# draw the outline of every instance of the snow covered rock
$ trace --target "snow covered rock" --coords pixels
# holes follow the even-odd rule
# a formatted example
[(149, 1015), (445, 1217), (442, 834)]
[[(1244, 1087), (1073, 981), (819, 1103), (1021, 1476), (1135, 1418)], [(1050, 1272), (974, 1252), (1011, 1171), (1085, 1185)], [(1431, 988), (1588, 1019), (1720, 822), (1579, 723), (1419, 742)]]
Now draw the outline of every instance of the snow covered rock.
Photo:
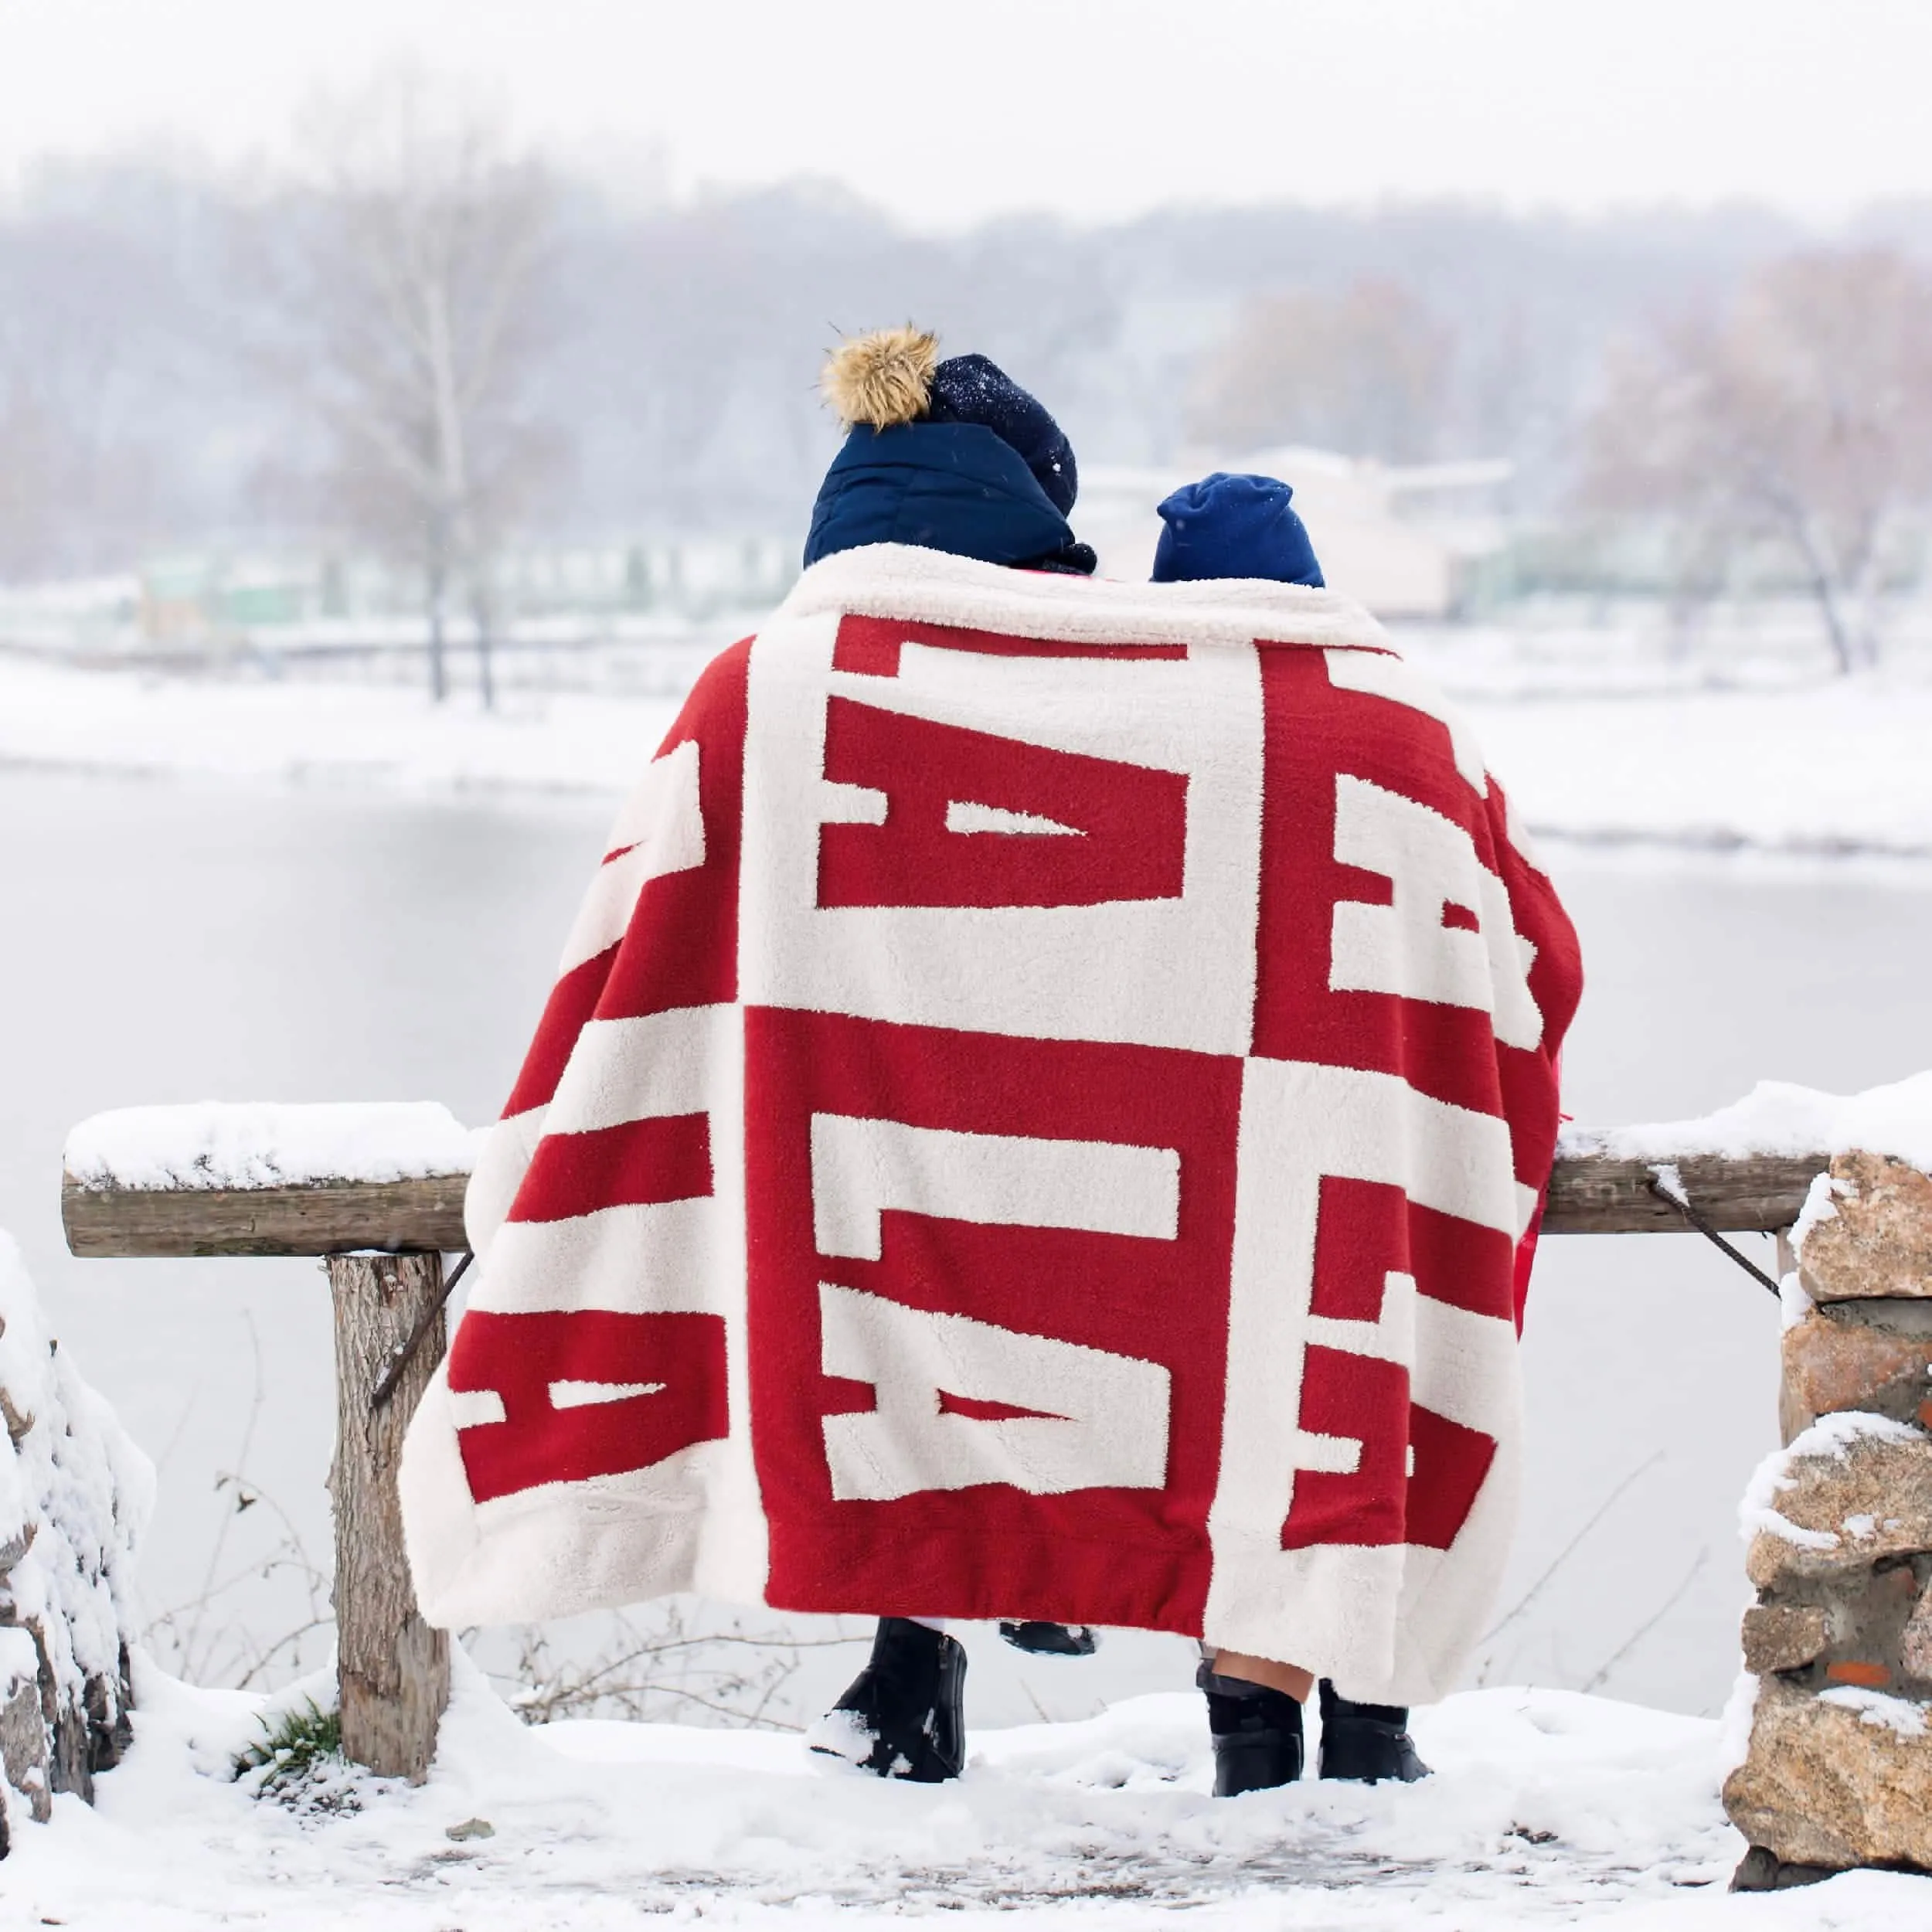
[(1757, 1681), (1747, 1752), (1725, 1785), (1726, 1808), (1753, 1848), (1735, 1883), (1759, 1889), (1859, 1866), (1901, 1865), (1932, 1872), (1932, 1182), (1919, 1167), (1866, 1151), (1838, 1155), (1815, 1185), (1794, 1238), (1798, 1274), (1784, 1284), (1798, 1312), (1784, 1333), (1781, 1413), (1794, 1439), (1760, 1468), (1741, 1511), (1749, 1577), (1760, 1594), (1743, 1624), (1745, 1666)]
[(1823, 1416), (1853, 1410), (1876, 1413), (1900, 1422), (1932, 1423), (1932, 1325), (1924, 1319), (1932, 1311), (1918, 1302), (1879, 1305), (1903, 1311), (1898, 1315), (1847, 1302), (1814, 1306), (1785, 1330), (1782, 1339), (1783, 1400), (1780, 1410), (1787, 1438), (1794, 1438)]
[(1918, 1430), (1879, 1416), (1854, 1413), (1825, 1417), (1761, 1469), (1747, 1501), (1746, 1520), (1750, 1538), (1746, 1565), (1751, 1581), (1761, 1590), (1775, 1590), (1798, 1580), (1832, 1579), (1862, 1570), (1879, 1560), (1932, 1551), (1932, 1440)]
[(0, 1233), (0, 1413), (8, 1440), (0, 1448), (0, 1856), (21, 1818), (46, 1818), (53, 1794), (70, 1791), (91, 1801), (94, 1774), (116, 1763), (129, 1740), (131, 1592), (134, 1548), (151, 1508), (154, 1472), (102, 1399), (80, 1379), (50, 1334), (12, 1240)]
[(1817, 1658), (1831, 1640), (1831, 1621), (1823, 1610), (1818, 1607), (1754, 1604), (1746, 1611), (1741, 1630), (1746, 1671), (1760, 1677), (1772, 1672), (1798, 1668)]
[(1914, 1165), (1868, 1152), (1839, 1154), (1831, 1162), (1828, 1210), (1809, 1217), (1798, 1242), (1801, 1284), (1815, 1302), (1876, 1298), (1932, 1299), (1932, 1178)]
[(1878, 1864), (1926, 1865), (1932, 1847), (1932, 1736), (1928, 1736), (1922, 1706), (1885, 1693), (1828, 1692), (1820, 1696), (1774, 1676), (1764, 1684), (1754, 1713), (1751, 1755), (1726, 1783), (1725, 1802), (1733, 1821), (1754, 1845), (1770, 1850), (1784, 1863), (1836, 1869)]

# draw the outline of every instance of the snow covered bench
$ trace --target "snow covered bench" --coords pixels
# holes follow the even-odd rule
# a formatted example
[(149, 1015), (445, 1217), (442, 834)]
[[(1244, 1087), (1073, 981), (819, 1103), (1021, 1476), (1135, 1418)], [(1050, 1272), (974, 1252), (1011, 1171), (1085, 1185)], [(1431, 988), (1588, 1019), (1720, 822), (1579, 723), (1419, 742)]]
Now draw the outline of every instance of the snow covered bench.
[[(1737, 1107), (1699, 1121), (1565, 1136), (1549, 1194), (1545, 1233), (1771, 1233), (1778, 1235), (1787, 1321), (1783, 1410), (1797, 1439), (1759, 1484), (1750, 1570), (1764, 1594), (1745, 1624), (1747, 1662), (1765, 1685), (1750, 1753), (1727, 1787), (1727, 1801), (1754, 1847), (1740, 1879), (1759, 1883), (1860, 1862), (1932, 1863), (1932, 1181), (1895, 1161), (1819, 1150), (1875, 1145), (1932, 1162), (1932, 1076), (1847, 1102), (1769, 1083)], [(447, 1639), (417, 1617), (403, 1553), (392, 1475), (410, 1412), (442, 1351), (443, 1256), (464, 1247), (461, 1207), (472, 1138), (437, 1106), (131, 1109), (87, 1121), (70, 1138), (62, 1206), (70, 1245), (77, 1256), (320, 1255), (326, 1257), (335, 1300), (339, 1424), (335, 1494), (344, 1747), (379, 1771), (420, 1778), (430, 1759), (447, 1682)], [(1838, 1835), (1820, 1833), (1818, 1781), (1867, 1798), (1837, 1806)], [(371, 1399), (413, 1335), (423, 1342), (381, 1409)], [(1796, 1286), (1801, 1253), (1808, 1283), (1829, 1276), (1820, 1310)], [(1839, 1511), (1832, 1528), (1806, 1527), (1805, 1509)], [(1884, 1526), (1869, 1551), (1857, 1526)], [(1899, 1409), (1908, 1383), (1923, 1408)], [(1861, 1807), (1879, 1823), (1852, 1830)]]

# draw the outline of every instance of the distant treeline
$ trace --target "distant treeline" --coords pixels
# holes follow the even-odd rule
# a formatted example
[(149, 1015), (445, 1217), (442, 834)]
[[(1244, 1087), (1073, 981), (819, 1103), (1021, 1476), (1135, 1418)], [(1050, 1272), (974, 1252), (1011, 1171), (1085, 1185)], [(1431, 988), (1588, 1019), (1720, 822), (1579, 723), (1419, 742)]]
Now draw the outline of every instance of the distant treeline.
[[(1514, 457), (1522, 508), (1548, 508), (1573, 487), (1582, 427), (1600, 398), (1607, 349), (1665, 317), (1715, 309), (1762, 264), (1825, 240), (1761, 209), (1634, 213), (1591, 220), (1425, 204), (1353, 212), (1288, 206), (1167, 210), (1115, 226), (1078, 228), (1047, 218), (1002, 220), (951, 236), (914, 233), (842, 192), (806, 183), (636, 209), (567, 179), (552, 181), (535, 347), (526, 344), (522, 408), (544, 433), (544, 483), (517, 511), (531, 534), (798, 527), (835, 437), (814, 389), (821, 355), (837, 334), (910, 318), (940, 331), (947, 349), (987, 352), (1049, 403), (1085, 464), (1167, 462), (1190, 445), (1305, 440), (1399, 461), (1467, 454)], [(304, 190), (106, 162), (45, 168), (0, 211), (0, 579), (117, 568), (161, 546), (260, 542), (327, 525), (328, 436), (299, 380), (302, 334), (278, 260), (315, 214)], [(1879, 209), (1832, 240), (1932, 254), (1932, 206)]]

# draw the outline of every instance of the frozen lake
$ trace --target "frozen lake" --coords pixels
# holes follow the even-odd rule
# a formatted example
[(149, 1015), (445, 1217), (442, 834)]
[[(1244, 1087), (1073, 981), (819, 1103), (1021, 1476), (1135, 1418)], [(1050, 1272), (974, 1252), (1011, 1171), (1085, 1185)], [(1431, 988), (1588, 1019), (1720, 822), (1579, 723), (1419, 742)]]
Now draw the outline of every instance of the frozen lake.
[[(251, 1410), (259, 1406), (246, 1472), (324, 1553), (332, 1383), (325, 1291), (316, 1265), (302, 1262), (76, 1262), (65, 1254), (56, 1210), (60, 1147), (74, 1121), (111, 1105), (206, 1099), (439, 1099), (472, 1121), (499, 1107), (609, 815), (604, 802), (414, 802), (369, 794), (149, 784), (13, 770), (0, 784), (0, 1223), (18, 1236), (67, 1348), (162, 1467), (161, 1502), (146, 1571), (157, 1612), (240, 1573), (225, 1609), (282, 1629), (293, 1584), (254, 1574), (276, 1537), (253, 1511), (208, 1567)], [(1749, 1469), (1773, 1443), (1777, 1319), (1768, 1296), (1692, 1237), (1550, 1240), (1541, 1257), (1527, 1332), (1532, 1444), (1526, 1514), (1487, 1678), (1583, 1688), (1694, 1712), (1718, 1708), (1734, 1672), (1736, 1616), (1745, 1596), (1733, 1510)], [(1932, 1066), (1932, 872), (1880, 874), (1702, 862), (1642, 869), (1572, 854), (1559, 867), (1584, 941), (1590, 988), (1566, 1061), (1570, 1109), (1602, 1124), (1700, 1113), (1770, 1076), (1845, 1091)], [(1054, 1715), (1131, 1689), (1176, 1688), (1182, 1648), (1116, 1639), (1092, 1665), (1048, 1665)], [(231, 1667), (210, 1615), (192, 1636), (190, 1664), (216, 1675)], [(839, 1651), (817, 1658), (798, 1688), (807, 1704), (852, 1662)], [(1587, 1518), (1615, 1495), (1598, 1523), (1532, 1593)]]

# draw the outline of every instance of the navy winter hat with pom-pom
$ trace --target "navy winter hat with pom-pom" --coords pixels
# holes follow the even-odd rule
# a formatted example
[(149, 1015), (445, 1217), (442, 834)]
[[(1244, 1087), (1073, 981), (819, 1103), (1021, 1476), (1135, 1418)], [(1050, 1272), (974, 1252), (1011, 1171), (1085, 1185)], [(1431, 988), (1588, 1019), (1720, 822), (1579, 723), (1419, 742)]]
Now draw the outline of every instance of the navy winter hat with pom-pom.
[(1049, 412), (988, 359), (975, 354), (938, 360), (936, 336), (909, 325), (846, 340), (829, 357), (821, 380), (825, 396), (850, 431), (818, 492), (803, 555), (807, 566), (832, 555), (876, 543), (909, 544), (1007, 566), (1091, 574), (1096, 561), (1092, 549), (1077, 542), (1066, 519), (1078, 486), (1073, 451)]
[(1022, 457), (1050, 501), (1063, 516), (1070, 512), (1077, 494), (1077, 474), (1073, 452), (1068, 440), (1046, 408), (985, 355), (971, 353), (947, 358), (934, 367), (925, 420), (975, 423), (991, 430)]
[(1325, 583), (1306, 528), (1291, 505), (1291, 487), (1274, 478), (1257, 475), (1216, 472), (1170, 495), (1158, 507), (1165, 526), (1157, 547), (1151, 576), (1155, 582), (1233, 578), (1260, 579), (1319, 588)]

